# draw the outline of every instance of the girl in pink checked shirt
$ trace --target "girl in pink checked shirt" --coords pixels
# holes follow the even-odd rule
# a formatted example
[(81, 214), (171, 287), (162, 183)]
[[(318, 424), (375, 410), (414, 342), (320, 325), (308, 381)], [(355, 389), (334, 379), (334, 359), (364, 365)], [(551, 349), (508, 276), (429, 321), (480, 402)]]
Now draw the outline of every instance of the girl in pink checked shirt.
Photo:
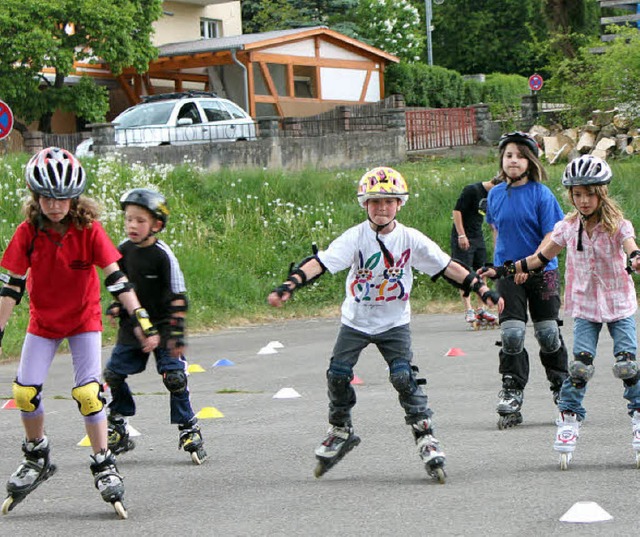
[(581, 423), (585, 419), (586, 411), (582, 404), (588, 382), (594, 374), (594, 360), (600, 331), (605, 322), (613, 340), (615, 360), (612, 373), (624, 383), (624, 395), (632, 422), (633, 437), (632, 446), (636, 456), (636, 465), (640, 469), (640, 373), (636, 359), (637, 343), (635, 313), (638, 307), (634, 284), (627, 270), (627, 255), (632, 271), (640, 270), (640, 251), (636, 243), (633, 225), (625, 219), (621, 210), (608, 194), (608, 188), (612, 175), (609, 165), (600, 158), (584, 155), (570, 162), (564, 171), (562, 183), (568, 190), (569, 198), (576, 210), (556, 224), (548, 242), (541, 248), (540, 253), (496, 269), (497, 276), (539, 270), (566, 247), (565, 290), (565, 310), (574, 319), (574, 359), (569, 366), (570, 375), (562, 384), (558, 405), (560, 411), (554, 449), (560, 453), (560, 468), (566, 469), (575, 449)]

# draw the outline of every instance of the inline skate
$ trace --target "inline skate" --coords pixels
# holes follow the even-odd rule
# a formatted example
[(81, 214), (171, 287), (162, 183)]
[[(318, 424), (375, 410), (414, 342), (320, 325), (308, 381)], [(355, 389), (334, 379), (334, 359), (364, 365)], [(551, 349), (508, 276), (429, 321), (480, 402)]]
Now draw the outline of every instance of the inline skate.
[(573, 457), (573, 453), (576, 447), (580, 427), (581, 423), (576, 414), (568, 411), (561, 411), (556, 422), (558, 428), (556, 434), (554, 445), (554, 450), (560, 454), (560, 470), (566, 470)]
[(204, 448), (204, 443), (199, 425), (198, 425), (196, 417), (189, 422), (179, 426), (179, 445), (178, 449), (183, 449), (191, 455), (192, 462), (195, 464), (200, 465), (206, 460), (207, 454)]
[(640, 470), (640, 410), (635, 410), (632, 416), (632, 430), (633, 436), (632, 447), (635, 452), (636, 462), (636, 467)]
[(7, 483), (6, 487), (8, 495), (2, 505), (2, 514), (5, 515), (12, 510), (42, 483), (54, 474), (56, 470), (56, 466), (50, 462), (49, 456), (50, 452), (48, 437), (44, 437), (33, 441), (23, 440), (22, 447), (24, 458), (16, 471), (12, 474)]
[(496, 410), (499, 415), (498, 425), (498, 429), (502, 430), (508, 428), (516, 426), (522, 423), (523, 419), (521, 413), (521, 409), (523, 401), (523, 391), (517, 387), (512, 379), (508, 378), (503, 381), (503, 387), (498, 395), (499, 399)]
[[(473, 330), (485, 329), (490, 328), (495, 328), (498, 324), (498, 318), (494, 315), (483, 308), (478, 308), (474, 311), (470, 310), (474, 316), (473, 320), (469, 321)], [(467, 312), (467, 316), (470, 314)]]
[(135, 445), (134, 441), (130, 439), (129, 433), (127, 427), (127, 417), (116, 415), (108, 415), (108, 447), (114, 455), (117, 455), (134, 449)]
[(118, 473), (115, 456), (108, 448), (90, 456), (91, 460), (90, 468), (93, 474), (95, 487), (98, 489), (104, 501), (111, 504), (119, 518), (126, 519), (128, 515), (127, 511), (123, 503), (124, 493), (124, 485), (122, 476)]
[(440, 450), (439, 441), (433, 436), (433, 432), (429, 419), (425, 419), (411, 425), (419, 455), (425, 465), (425, 469), (430, 477), (442, 484), (446, 482), (445, 461), (445, 454)]
[(316, 458), (318, 462), (314, 470), (315, 477), (319, 478), (336, 465), (349, 452), (360, 443), (360, 438), (354, 434), (354, 429), (350, 425), (340, 426), (332, 425), (329, 429), (326, 437), (321, 444), (315, 451)]

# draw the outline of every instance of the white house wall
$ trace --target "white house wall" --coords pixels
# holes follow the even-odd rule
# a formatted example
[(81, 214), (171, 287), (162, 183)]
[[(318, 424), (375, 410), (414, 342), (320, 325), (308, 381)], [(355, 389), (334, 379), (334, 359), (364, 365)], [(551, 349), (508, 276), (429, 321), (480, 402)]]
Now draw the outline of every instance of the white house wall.
[(368, 58), (346, 49), (325, 41), (320, 41), (320, 55), (322, 58), (346, 60), (367, 61)]
[(364, 83), (366, 79), (366, 71), (364, 70), (322, 67), (320, 70), (321, 76), (322, 98), (324, 100), (359, 101), (362, 93)]
[(367, 90), (365, 97), (365, 102), (376, 102), (381, 100), (380, 89), (380, 73), (377, 71), (372, 71)]
[(305, 57), (315, 57), (315, 43), (314, 39), (307, 39), (296, 42), (278, 46), (265, 48), (260, 52), (270, 54)]
[(242, 35), (241, 5), (239, 0), (220, 4), (205, 6), (200, 5), (174, 2), (163, 2), (163, 10), (173, 15), (162, 15), (160, 19), (154, 23), (155, 34), (153, 38), (153, 45), (158, 46), (165, 44), (196, 40), (200, 38), (200, 19), (204, 18), (222, 20), (222, 31), (224, 36)]

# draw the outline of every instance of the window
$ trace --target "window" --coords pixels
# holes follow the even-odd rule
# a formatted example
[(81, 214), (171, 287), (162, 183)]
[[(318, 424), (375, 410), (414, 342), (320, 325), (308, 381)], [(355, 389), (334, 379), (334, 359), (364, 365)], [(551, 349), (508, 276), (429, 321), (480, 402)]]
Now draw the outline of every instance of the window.
[(200, 21), (200, 33), (202, 38), (216, 38), (222, 36), (222, 22), (221, 20), (201, 18)]
[(204, 111), (208, 121), (211, 122), (229, 120), (231, 119), (231, 116), (222, 103), (218, 101), (204, 101), (200, 103)]
[(317, 98), (316, 69), (312, 66), (305, 66), (293, 65), (294, 85), (294, 96), (297, 98)]

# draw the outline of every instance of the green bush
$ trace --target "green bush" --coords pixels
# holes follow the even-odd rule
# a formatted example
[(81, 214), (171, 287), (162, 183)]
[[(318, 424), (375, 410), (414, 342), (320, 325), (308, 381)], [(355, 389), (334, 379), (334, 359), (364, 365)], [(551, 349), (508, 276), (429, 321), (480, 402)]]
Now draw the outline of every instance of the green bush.
[(491, 114), (494, 119), (506, 119), (515, 115), (519, 115), (521, 106), (522, 96), (530, 93), (528, 85), (528, 79), (519, 75), (508, 75), (497, 73), (486, 75), (482, 98), (483, 102), (488, 104)]

